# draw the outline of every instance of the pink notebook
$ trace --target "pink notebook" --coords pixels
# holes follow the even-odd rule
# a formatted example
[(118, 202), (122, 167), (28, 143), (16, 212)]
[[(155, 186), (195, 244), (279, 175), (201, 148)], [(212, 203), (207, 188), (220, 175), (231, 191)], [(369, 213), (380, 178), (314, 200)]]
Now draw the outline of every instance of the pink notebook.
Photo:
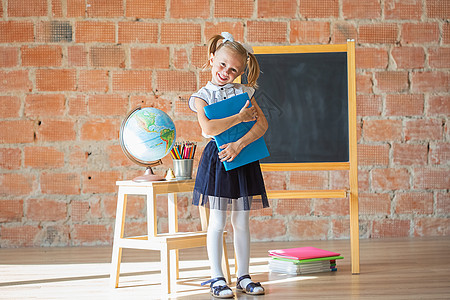
[(269, 250), (269, 255), (277, 257), (290, 259), (301, 260), (309, 259), (327, 257), (338, 256), (341, 254), (313, 247), (301, 247), (299, 248), (282, 249), (276, 250)]

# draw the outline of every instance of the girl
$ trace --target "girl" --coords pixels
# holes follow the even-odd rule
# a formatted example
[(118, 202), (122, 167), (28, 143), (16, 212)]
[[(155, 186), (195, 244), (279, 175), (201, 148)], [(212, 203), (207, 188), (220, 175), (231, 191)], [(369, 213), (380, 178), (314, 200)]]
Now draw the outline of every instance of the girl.
[[(234, 297), (232, 290), (227, 286), (221, 267), (223, 235), (226, 219), (227, 210), (232, 210), (231, 218), (234, 234), (234, 241), (237, 263), (237, 281), (236, 290), (255, 295), (264, 294), (264, 288), (258, 283), (253, 283), (249, 275), (250, 247), (249, 216), (249, 210), (267, 207), (269, 206), (262, 175), (258, 161), (257, 161), (226, 172), (222, 162), (233, 160), (245, 146), (263, 136), (268, 127), (267, 120), (253, 97), (259, 72), (259, 66), (251, 48), (234, 40), (231, 34), (225, 32), (220, 35), (215, 35), (209, 40), (208, 49), (209, 60), (204, 67), (211, 67), (211, 81), (189, 98), (189, 107), (196, 112), (203, 136), (210, 139), (240, 122), (257, 121), (250, 131), (240, 139), (234, 142), (223, 145), (219, 152), (213, 139), (205, 147), (199, 164), (193, 196), (193, 204), (205, 206), (210, 208), (210, 215), (207, 236), (207, 247), (212, 279), (201, 284), (210, 284), (211, 293), (214, 297), (223, 298)], [(226, 118), (210, 120), (206, 117), (203, 107), (245, 92), (248, 93), (252, 106), (247, 102), (238, 114)], [(248, 85), (233, 83), (236, 78), (244, 73), (248, 68)]]

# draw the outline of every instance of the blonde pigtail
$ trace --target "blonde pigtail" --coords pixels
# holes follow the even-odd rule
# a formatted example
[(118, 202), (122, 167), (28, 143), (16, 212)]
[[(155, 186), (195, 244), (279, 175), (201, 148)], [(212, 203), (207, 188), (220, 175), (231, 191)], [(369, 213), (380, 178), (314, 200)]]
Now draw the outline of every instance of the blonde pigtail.
[(260, 69), (259, 64), (254, 54), (250, 53), (248, 53), (248, 76), (247, 74), (248, 83), (247, 85), (252, 87), (256, 89), (257, 87), (258, 89), (257, 80), (258, 78), (260, 73)]
[(220, 44), (219, 43), (220, 40), (223, 40), (223, 37), (220, 35), (215, 35), (209, 39), (208, 44), (208, 58), (207, 62), (203, 65), (203, 70), (204, 70), (210, 67), (209, 60), (212, 54), (214, 54), (218, 49)]

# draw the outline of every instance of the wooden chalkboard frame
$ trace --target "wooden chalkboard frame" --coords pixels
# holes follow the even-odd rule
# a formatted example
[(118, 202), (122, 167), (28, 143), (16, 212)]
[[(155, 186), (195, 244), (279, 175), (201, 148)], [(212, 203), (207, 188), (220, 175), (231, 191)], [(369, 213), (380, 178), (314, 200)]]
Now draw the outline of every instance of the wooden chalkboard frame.
[[(262, 46), (253, 48), (255, 54), (295, 54), (314, 53), (347, 52), (348, 98), (348, 115), (349, 145), (349, 162), (328, 162), (306, 163), (261, 163), (261, 171), (317, 171), (322, 170), (326, 171), (343, 170), (349, 170), (349, 190), (345, 189), (331, 190), (274, 190), (268, 191), (269, 198), (282, 199), (317, 198), (345, 198), (349, 195), (350, 219), (351, 255), (352, 267), (352, 274), (359, 274), (359, 228), (357, 162), (356, 96), (355, 45), (354, 40), (348, 40), (346, 44), (324, 45), (275, 46)], [(270, 70), (265, 70), (265, 72), (270, 72)]]

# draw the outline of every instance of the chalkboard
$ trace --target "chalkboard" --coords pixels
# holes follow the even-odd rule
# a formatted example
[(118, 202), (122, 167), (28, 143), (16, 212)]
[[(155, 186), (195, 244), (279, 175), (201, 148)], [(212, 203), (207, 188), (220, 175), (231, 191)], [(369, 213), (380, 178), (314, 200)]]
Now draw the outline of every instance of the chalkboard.
[[(272, 54), (255, 54), (260, 65), (261, 73), (258, 82), (259, 87), (254, 96), (269, 122), (269, 127), (264, 137), (271, 155), (260, 162), (265, 163), (305, 163), (328, 162), (349, 162), (348, 90), (347, 57), (347, 52), (327, 52), (325, 53), (294, 53)], [(243, 75), (241, 81), (246, 84), (247, 78)]]

